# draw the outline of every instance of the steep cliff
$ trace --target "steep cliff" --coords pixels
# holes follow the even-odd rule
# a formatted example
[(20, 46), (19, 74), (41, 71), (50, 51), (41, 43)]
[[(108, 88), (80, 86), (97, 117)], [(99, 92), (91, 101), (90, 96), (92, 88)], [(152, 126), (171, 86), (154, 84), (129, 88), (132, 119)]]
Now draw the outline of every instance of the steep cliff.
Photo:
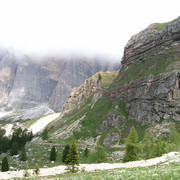
[(64, 58), (59, 58), (49, 57), (39, 58), (32, 56), (23, 55), (20, 57), (13, 54), (3, 49), (0, 54), (0, 100), (1, 116), (5, 113), (11, 112), (6, 119), (8, 119), (12, 116), (16, 116), (16, 119), (29, 119), (47, 114), (56, 111), (60, 111), (62, 107), (69, 95), (72, 89), (82, 84), (84, 80), (91, 76), (100, 70), (113, 70), (113, 64), (109, 64), (108, 62), (103, 64), (101, 61), (103, 59), (96, 60), (85, 57), (72, 57), (68, 59)]
[[(97, 93), (92, 91), (91, 96), (86, 96), (89, 92), (85, 86), (93, 87), (94, 83), (90, 83), (90, 78), (83, 85), (76, 89), (70, 96), (64, 107), (65, 113), (49, 127), (52, 139), (58, 137), (58, 141), (67, 141), (73, 137), (79, 140), (80, 144), (86, 146), (93, 146), (98, 140), (106, 147), (120, 148), (129, 131), (132, 126), (135, 126), (141, 139), (145, 133), (153, 132), (154, 135), (168, 137), (173, 127), (180, 129), (180, 71), (180, 17), (171, 22), (160, 24), (152, 24), (146, 29), (131, 38), (125, 48), (122, 60), (122, 66), (116, 79), (108, 87), (103, 89), (100, 91), (101, 97), (94, 102), (93, 97)], [(101, 89), (98, 82), (95, 89)]]

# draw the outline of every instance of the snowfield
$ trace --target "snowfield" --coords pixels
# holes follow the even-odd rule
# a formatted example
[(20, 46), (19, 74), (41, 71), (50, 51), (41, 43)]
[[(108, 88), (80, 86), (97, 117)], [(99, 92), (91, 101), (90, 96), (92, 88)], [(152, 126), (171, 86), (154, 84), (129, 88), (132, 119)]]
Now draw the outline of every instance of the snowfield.
[[(124, 168), (143, 167), (155, 165), (161, 163), (167, 163), (167, 164), (171, 162), (180, 162), (180, 153), (178, 152), (171, 152), (167, 154), (164, 154), (163, 156), (147, 160), (136, 161), (124, 163), (116, 163), (112, 164), (108, 163), (92, 164), (80, 164), (80, 165), (79, 169), (81, 170), (82, 169), (86, 171), (101, 170), (113, 169), (118, 168)], [(65, 172), (66, 172), (66, 166), (56, 166), (58, 167), (46, 168), (40, 168), (40, 172), (39, 176), (45, 177), (45, 176), (61, 174)], [(16, 171), (0, 172), (0, 178), (3, 179), (8, 179), (18, 177), (23, 177), (24, 170), (19, 170), (21, 171)], [(33, 169), (27, 171), (30, 173), (30, 176), (33, 176)]]
[(60, 116), (60, 113), (53, 113), (55, 114), (51, 114), (41, 118), (35, 123), (31, 125), (28, 129), (30, 132), (31, 130), (33, 134), (35, 134), (41, 131), (51, 122)]

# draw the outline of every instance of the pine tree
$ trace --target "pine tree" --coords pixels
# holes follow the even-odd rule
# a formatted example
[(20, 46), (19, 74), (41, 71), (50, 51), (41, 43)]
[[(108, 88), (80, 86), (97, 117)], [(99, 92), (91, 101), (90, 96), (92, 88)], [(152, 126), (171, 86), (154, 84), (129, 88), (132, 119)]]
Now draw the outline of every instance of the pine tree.
[(55, 146), (53, 146), (50, 153), (50, 161), (56, 161), (57, 154), (56, 151)]
[(10, 154), (11, 156), (16, 155), (18, 154), (19, 146), (18, 148), (18, 143), (14, 141), (11, 146), (10, 150)]
[(2, 167), (1, 168), (2, 172), (8, 171), (9, 170), (9, 166), (7, 157), (5, 156), (2, 161)]
[(66, 145), (63, 151), (62, 156), (62, 162), (66, 164), (67, 163), (68, 163), (66, 160), (68, 154), (70, 149), (70, 145), (68, 145), (70, 144)]
[(138, 143), (139, 138), (136, 130), (134, 127), (132, 127), (129, 134), (127, 139), (126, 140), (126, 148), (125, 148), (126, 150), (125, 155), (123, 159), (124, 162), (133, 161), (134, 161), (138, 159), (137, 155)]
[(69, 152), (66, 158), (66, 161), (68, 169), (72, 171), (72, 172), (76, 172), (74, 171), (79, 168), (76, 167), (79, 165), (79, 158), (77, 146), (75, 140), (75, 138), (71, 143)]
[(23, 147), (20, 154), (20, 161), (26, 161), (27, 159), (26, 151), (24, 147)]

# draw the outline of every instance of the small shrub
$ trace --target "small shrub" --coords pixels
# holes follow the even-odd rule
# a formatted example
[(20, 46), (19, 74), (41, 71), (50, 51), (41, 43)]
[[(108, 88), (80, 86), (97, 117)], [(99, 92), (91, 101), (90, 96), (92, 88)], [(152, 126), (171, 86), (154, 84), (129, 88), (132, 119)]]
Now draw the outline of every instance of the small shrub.
[(39, 175), (40, 171), (40, 169), (38, 165), (39, 164), (35, 164), (34, 173), (36, 176)]
[(24, 178), (29, 177), (30, 173), (28, 172), (28, 168), (29, 167), (25, 166), (24, 173), (23, 172), (23, 177), (26, 177)]

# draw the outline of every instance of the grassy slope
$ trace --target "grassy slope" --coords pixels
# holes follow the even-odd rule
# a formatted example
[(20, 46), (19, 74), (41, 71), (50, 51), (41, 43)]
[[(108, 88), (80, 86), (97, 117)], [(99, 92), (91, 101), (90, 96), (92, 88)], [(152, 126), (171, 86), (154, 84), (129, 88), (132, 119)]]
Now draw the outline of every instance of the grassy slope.
[(98, 78), (99, 73), (101, 76), (101, 83), (105, 86), (103, 87), (108, 87), (114, 80), (117, 76), (118, 74), (118, 72), (116, 71), (114, 72), (99, 72), (94, 75), (94, 76), (97, 80)]
[(143, 60), (144, 58), (145, 60), (143, 63), (138, 61), (133, 62), (129, 68), (119, 73), (118, 77), (115, 80), (111, 88), (114, 87), (124, 84), (136, 79), (140, 79), (146, 76), (153, 74), (158, 74), (172, 71), (176, 69), (180, 69), (179, 67), (169, 66), (170, 65), (180, 61), (180, 53), (178, 52), (174, 53), (175, 49), (168, 49), (170, 50), (165, 50), (167, 54), (159, 55), (155, 54), (157, 53), (156, 51), (152, 50), (142, 56)]
[[(91, 110), (92, 102), (92, 97), (90, 97), (86, 99), (74, 109), (73, 110), (66, 114), (61, 118), (51, 123), (49, 127), (50, 127), (50, 134), (52, 134), (58, 130), (60, 129), (64, 129), (65, 130), (79, 119), (85, 115), (85, 118), (80, 122), (79, 126), (81, 127), (79, 132), (79, 130), (78, 129), (74, 130), (73, 135), (64, 141), (63, 139), (57, 139), (54, 141), (61, 143), (63, 142), (68, 143), (73, 139), (71, 138), (77, 138), (75, 139), (83, 138), (83, 139), (91, 137), (96, 137), (99, 135), (96, 133), (96, 129), (102, 122), (103, 117), (115, 107), (108, 99), (101, 99), (97, 101), (94, 105), (92, 109)], [(105, 88), (109, 86), (115, 78), (117, 76), (118, 72), (97, 72), (92, 78), (98, 79), (99, 73), (101, 76), (101, 82)], [(52, 136), (53, 142), (54, 140)]]
[(156, 25), (156, 29), (159, 30), (163, 29), (163, 28), (169, 24), (170, 24), (177, 21), (179, 19), (177, 18), (169, 22), (161, 23), (157, 23)]

